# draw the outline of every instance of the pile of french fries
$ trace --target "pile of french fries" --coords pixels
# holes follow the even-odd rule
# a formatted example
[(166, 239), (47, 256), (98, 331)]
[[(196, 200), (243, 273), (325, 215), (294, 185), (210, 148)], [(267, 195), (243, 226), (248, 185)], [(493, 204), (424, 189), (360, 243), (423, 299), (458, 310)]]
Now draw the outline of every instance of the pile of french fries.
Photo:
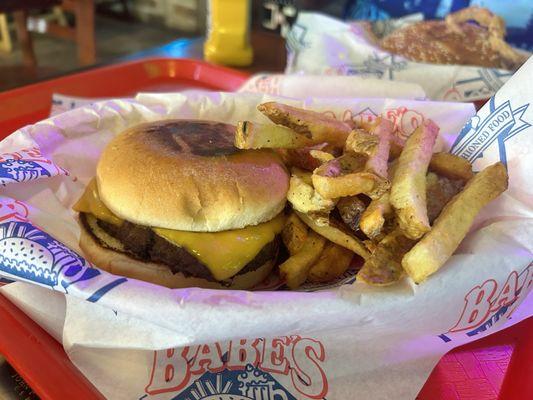
[(306, 282), (319, 283), (334, 280), (362, 259), (362, 266), (357, 273), (357, 280), (373, 285), (391, 285), (407, 274), (415, 283), (419, 283), (438, 270), (454, 252), (471, 227), (475, 217), (484, 206), (506, 190), (508, 183), (507, 171), (502, 163), (496, 163), (475, 174), (467, 160), (448, 153), (432, 153), (440, 128), (430, 120), (425, 120), (404, 142), (395, 134), (392, 122), (378, 116), (373, 122), (352, 126), (319, 113), (273, 102), (258, 105), (258, 110), (271, 120), (274, 124), (263, 124), (247, 121), (239, 122), (235, 137), (235, 146), (242, 149), (271, 148), (280, 153), (291, 172), (290, 186), (287, 197), (292, 209), (282, 233), (282, 238), (290, 257), (278, 267), (288, 287), (296, 289)]

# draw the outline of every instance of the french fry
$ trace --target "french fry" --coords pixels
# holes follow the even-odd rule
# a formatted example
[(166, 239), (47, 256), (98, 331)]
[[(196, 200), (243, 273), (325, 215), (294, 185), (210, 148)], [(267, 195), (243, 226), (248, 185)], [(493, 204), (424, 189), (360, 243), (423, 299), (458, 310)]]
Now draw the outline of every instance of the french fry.
[(307, 238), (309, 229), (300, 219), (293, 211), (289, 216), (281, 233), (282, 240), (285, 246), (288, 250), (290, 255), (293, 255), (300, 251), (304, 244)]
[(306, 280), (310, 269), (315, 262), (319, 258), (326, 241), (324, 237), (319, 235), (312, 231), (310, 231), (305, 242), (299, 251), (290, 257), (283, 263), (279, 266), (281, 279), (284, 279), (288, 287), (292, 289), (295, 289), (302, 285)]
[[(392, 130), (389, 155), (389, 160), (393, 160), (399, 157), (405, 143), (405, 140), (394, 134), (395, 130), (393, 124)], [(360, 122), (356, 125), (358, 129), (362, 129), (373, 134), (380, 121), (377, 119), (383, 117), (379, 117), (371, 121), (364, 121)]]
[(317, 159), (320, 163), (324, 163), (329, 161), (335, 158), (333, 154), (320, 150), (310, 150), (309, 153), (313, 158)]
[(312, 171), (320, 166), (322, 162), (310, 155), (310, 150), (323, 150), (327, 145), (325, 142), (320, 144), (308, 147), (293, 149), (275, 149), (281, 156), (285, 164), (290, 167), (297, 167), (308, 171)]
[(295, 168), (291, 168), (291, 175), (299, 177), (301, 180), (307, 184), (312, 186), (312, 174), (308, 171), (303, 170), (299, 168), (293, 167)]
[(390, 285), (400, 280), (404, 272), (401, 263), (403, 255), (410, 250), (416, 241), (406, 238), (400, 230), (395, 230), (388, 234), (380, 241), (370, 257), (365, 262), (363, 266), (357, 274), (357, 280), (365, 282), (371, 285), (380, 286)]
[(376, 249), (378, 243), (375, 241), (367, 239), (368, 240), (363, 240), (363, 242), (368, 251), (372, 254)]
[(345, 146), (345, 152), (350, 153), (362, 153), (367, 155), (368, 159), (365, 166), (365, 171), (379, 175), (380, 177), (387, 178), (388, 161), (393, 127), (392, 123), (386, 119), (379, 117), (368, 133), (360, 129), (353, 130), (348, 137)]
[(371, 197), (377, 197), (386, 190), (384, 181), (375, 174), (363, 172), (358, 172), (335, 177), (329, 176), (325, 176), (318, 174), (313, 174), (312, 179), (317, 192), (321, 194), (325, 198), (334, 198), (357, 195), (358, 194), (366, 194)]
[(473, 177), (472, 166), (468, 160), (450, 153), (434, 153), (431, 159), (428, 170), (451, 179), (460, 179), (465, 182)]
[(417, 239), (430, 230), (429, 220), (427, 215), (426, 192), (426, 173), (432, 155), (432, 151), (439, 129), (431, 120), (425, 120), (412, 134), (407, 140), (403, 150), (398, 160), (398, 165), (392, 181), (390, 196), (390, 202), (395, 210), (400, 228), (408, 238)]
[(346, 197), (343, 197), (338, 200), (336, 207), (343, 221), (351, 230), (355, 232), (359, 230), (359, 227), (361, 216), (366, 207), (365, 203), (360, 199), (356, 196), (350, 196)]
[(351, 131), (346, 141), (344, 148), (344, 153), (361, 153), (365, 154), (369, 156), (373, 153), (379, 144), (380, 138), (363, 129), (355, 129)]
[(300, 219), (314, 231), (322, 236), (335, 243), (352, 251), (365, 259), (369, 257), (370, 254), (361, 240), (356, 237), (352, 232), (347, 231), (339, 224), (330, 218), (328, 226), (316, 222), (312, 215), (297, 212)]
[(350, 126), (345, 123), (326, 116), (317, 112), (302, 109), (275, 102), (268, 102), (259, 105), (257, 109), (265, 115), (272, 121), (277, 124), (285, 126), (300, 134), (304, 135), (315, 142), (328, 142), (342, 148), (351, 130)]
[(312, 212), (305, 215), (308, 215), (310, 219), (311, 218), (318, 227), (328, 227), (330, 224), (330, 214), (328, 211), (327, 213), (323, 212)]
[(336, 201), (326, 198), (321, 195), (314, 189), (312, 184), (311, 173), (297, 168), (292, 168), (291, 177), (289, 183), (289, 189), (287, 195), (287, 199), (295, 210), (305, 213), (315, 212), (316, 213), (325, 212), (327, 213), (334, 208)]
[(398, 141), (394, 140), (391, 141), (389, 155), (389, 160), (393, 160), (397, 159), (400, 155), (403, 149), (403, 145), (399, 144)]
[[(393, 219), (394, 211), (390, 203), (390, 192), (388, 191), (382, 195), (371, 200), (371, 201), (363, 212), (360, 219), (359, 226), (360, 230), (371, 239), (367, 244), (367, 248), (374, 248), (376, 240), (382, 238), (388, 226), (386, 222)], [(390, 178), (394, 177), (398, 164), (398, 159), (395, 159), (389, 162), (388, 171)]]
[(432, 230), (423, 237), (404, 257), (402, 261), (402, 266), (415, 283), (419, 283), (435, 272), (444, 264), (457, 248), (472, 226), (475, 217), (483, 207), (507, 189), (508, 185), (508, 176), (504, 165), (499, 162), (484, 169), (469, 180), (464, 189), (447, 204), (435, 221)]
[(334, 198), (357, 195), (362, 193), (374, 198), (381, 196), (390, 186), (389, 181), (373, 173), (363, 171), (368, 157), (360, 152), (356, 154), (347, 154), (324, 163), (313, 172), (312, 179), (313, 184), (317, 192), (325, 198)]
[(363, 233), (364, 233), (371, 239), (375, 239), (381, 234), (387, 217), (394, 213), (390, 203), (390, 197), (388, 191), (380, 197), (372, 200), (362, 214), (360, 220), (359, 227)]
[(272, 124), (261, 124), (248, 121), (238, 121), (235, 137), (235, 147), (242, 149), (277, 148), (285, 148), (289, 149), (300, 148), (315, 144), (316, 142), (285, 127)]
[(315, 283), (321, 283), (328, 282), (342, 275), (349, 268), (354, 255), (355, 254), (351, 251), (334, 243), (328, 241), (325, 246), (319, 258), (312, 266), (309, 272), (308, 281)]

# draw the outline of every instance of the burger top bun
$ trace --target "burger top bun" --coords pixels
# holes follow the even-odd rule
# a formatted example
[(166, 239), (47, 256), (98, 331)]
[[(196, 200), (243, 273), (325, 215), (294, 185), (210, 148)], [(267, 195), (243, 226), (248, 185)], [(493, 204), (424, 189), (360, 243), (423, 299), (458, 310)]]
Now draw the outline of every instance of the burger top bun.
[(280, 158), (271, 150), (239, 150), (233, 146), (235, 127), (227, 124), (204, 121), (182, 120), (166, 120), (134, 126), (115, 137), (104, 150), (97, 167), (96, 177), (100, 198), (113, 213), (122, 218), (140, 225), (188, 231), (211, 232), (235, 229), (268, 221), (278, 214), (284, 207), (289, 183), (289, 176)]

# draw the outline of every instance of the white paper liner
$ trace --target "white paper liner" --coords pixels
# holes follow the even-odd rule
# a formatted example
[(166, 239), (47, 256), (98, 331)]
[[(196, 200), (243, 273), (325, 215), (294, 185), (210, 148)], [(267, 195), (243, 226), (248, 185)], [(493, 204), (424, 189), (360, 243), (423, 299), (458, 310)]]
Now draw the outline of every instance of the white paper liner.
[(471, 66), (427, 64), (410, 61), (398, 55), (388, 53), (369, 41), (366, 37), (364, 31), (358, 24), (346, 23), (328, 16), (311, 12), (301, 12), (287, 37), (288, 57), (285, 73), (290, 74), (335, 75), (354, 75), (359, 77), (412, 83), (420, 85), (430, 99), (450, 101), (466, 101), (483, 100), (491, 96), (512, 76), (514, 72), (500, 69)]

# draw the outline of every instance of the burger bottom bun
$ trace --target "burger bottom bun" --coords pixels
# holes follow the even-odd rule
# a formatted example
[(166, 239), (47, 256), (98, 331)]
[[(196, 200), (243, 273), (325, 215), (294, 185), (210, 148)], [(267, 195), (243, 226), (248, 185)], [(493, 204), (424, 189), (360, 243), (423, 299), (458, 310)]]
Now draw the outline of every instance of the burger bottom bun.
[(196, 287), (214, 289), (232, 289), (236, 290), (245, 289), (250, 289), (264, 280), (271, 272), (275, 264), (275, 260), (269, 261), (257, 269), (244, 274), (236, 275), (232, 280), (229, 286), (213, 281), (209, 281), (204, 279), (185, 275), (181, 273), (173, 273), (167, 265), (137, 260), (123, 253), (106, 248), (100, 245), (94, 238), (83, 226), (79, 226), (81, 231), (79, 244), (86, 258), (96, 266), (113, 274), (127, 277), (153, 283), (170, 288), (179, 288)]

